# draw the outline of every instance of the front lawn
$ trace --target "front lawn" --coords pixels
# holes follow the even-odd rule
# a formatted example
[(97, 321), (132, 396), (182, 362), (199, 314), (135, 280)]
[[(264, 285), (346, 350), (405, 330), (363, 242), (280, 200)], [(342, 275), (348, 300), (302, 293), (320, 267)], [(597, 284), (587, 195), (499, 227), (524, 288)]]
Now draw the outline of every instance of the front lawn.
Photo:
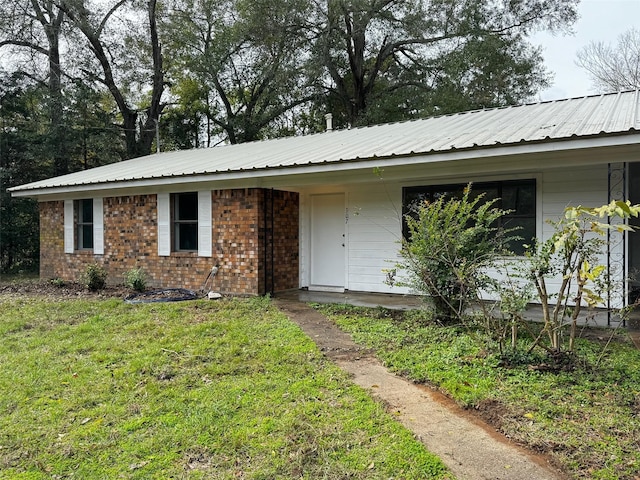
[(320, 310), (353, 336), (356, 341), (374, 349), (387, 367), (417, 382), (430, 384), (440, 388), (465, 407), (478, 410), (508, 437), (549, 455), (575, 478), (616, 480), (623, 479), (640, 480), (640, 353), (624, 334), (615, 334), (614, 342), (607, 344), (612, 332), (608, 330), (591, 332), (591, 341), (581, 339), (578, 343), (578, 358), (573, 369), (553, 368), (544, 356), (514, 356), (506, 362), (493, 353), (481, 331), (460, 327), (445, 327), (430, 324), (420, 312), (403, 313), (341, 306), (321, 306)]
[(14, 295), (0, 296), (0, 478), (22, 479), (77, 478), (109, 478), (328, 479), (451, 478), (445, 467), (362, 390), (352, 385), (344, 373), (323, 358), (313, 343), (266, 299), (185, 302), (172, 304), (125, 305), (121, 300), (60, 300)]

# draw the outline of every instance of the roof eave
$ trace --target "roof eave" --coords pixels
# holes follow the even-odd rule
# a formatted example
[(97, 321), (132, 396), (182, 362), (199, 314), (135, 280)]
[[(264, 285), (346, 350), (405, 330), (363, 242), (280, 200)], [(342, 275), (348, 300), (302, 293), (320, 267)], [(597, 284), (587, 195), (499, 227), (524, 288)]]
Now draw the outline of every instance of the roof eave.
[(475, 145), (463, 148), (454, 148), (444, 151), (412, 152), (384, 157), (344, 159), (316, 163), (289, 165), (208, 173), (195, 173), (182, 175), (142, 178), (135, 179), (54, 186), (43, 188), (30, 188), (26, 185), (7, 189), (15, 197), (27, 197), (56, 196), (86, 192), (116, 191), (123, 190), (130, 191), (143, 188), (156, 187), (162, 188), (172, 185), (184, 185), (202, 183), (217, 183), (253, 180), (249, 186), (260, 186), (261, 179), (285, 175), (309, 175), (340, 171), (349, 171), (397, 166), (406, 166), (430, 163), (448, 162), (497, 157), (505, 157), (536, 153), (542, 154), (552, 152), (632, 145), (640, 145), (640, 136), (638, 130), (632, 129), (626, 132), (604, 133), (583, 137), (573, 136), (568, 138), (556, 139), (547, 138), (533, 141), (523, 141), (511, 144)]

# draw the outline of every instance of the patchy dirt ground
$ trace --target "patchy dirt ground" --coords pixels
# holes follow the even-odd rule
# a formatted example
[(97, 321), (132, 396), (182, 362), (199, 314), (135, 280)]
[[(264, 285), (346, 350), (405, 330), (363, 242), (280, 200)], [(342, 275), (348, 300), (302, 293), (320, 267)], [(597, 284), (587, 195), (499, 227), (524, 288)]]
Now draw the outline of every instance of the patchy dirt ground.
[(53, 281), (36, 280), (24, 281), (12, 281), (0, 280), (0, 295), (33, 295), (64, 299), (75, 298), (109, 298), (118, 297), (123, 298), (133, 292), (123, 286), (109, 286), (99, 291), (91, 291), (82, 284), (71, 282), (57, 283)]
[(97, 291), (91, 291), (85, 286), (78, 283), (34, 280), (30, 281), (0, 281), (0, 295), (11, 296), (41, 296), (51, 298), (69, 299), (74, 298), (120, 298), (124, 300), (136, 297), (141, 301), (171, 301), (187, 299), (188, 293), (195, 293), (196, 298), (201, 295), (197, 292), (193, 292), (182, 289), (170, 289), (150, 290), (140, 293), (121, 285), (111, 285)]

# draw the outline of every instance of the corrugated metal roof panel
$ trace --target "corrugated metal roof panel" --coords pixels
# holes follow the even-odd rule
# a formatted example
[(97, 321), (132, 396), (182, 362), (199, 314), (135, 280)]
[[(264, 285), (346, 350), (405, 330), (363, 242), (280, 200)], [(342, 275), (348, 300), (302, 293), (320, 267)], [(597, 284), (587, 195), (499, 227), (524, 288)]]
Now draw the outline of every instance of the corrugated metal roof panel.
[(384, 158), (493, 146), (621, 133), (640, 129), (640, 96), (637, 91), (625, 92), (467, 112), (424, 119), (296, 137), (291, 137), (204, 149), (160, 153), (16, 187), (11, 191), (34, 190), (58, 187), (193, 175), (281, 168), (295, 166), (322, 165), (359, 159)]

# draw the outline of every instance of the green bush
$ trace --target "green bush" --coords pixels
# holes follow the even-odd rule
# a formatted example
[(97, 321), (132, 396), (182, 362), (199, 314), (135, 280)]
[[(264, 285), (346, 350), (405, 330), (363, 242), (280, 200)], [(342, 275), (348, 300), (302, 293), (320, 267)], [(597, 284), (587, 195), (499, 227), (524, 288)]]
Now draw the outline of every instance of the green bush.
[(106, 284), (107, 273), (104, 267), (96, 263), (87, 266), (84, 273), (82, 278), (82, 282), (89, 290), (94, 291), (100, 290), (104, 288)]
[(479, 300), (479, 292), (490, 287), (492, 280), (485, 272), (486, 268), (494, 264), (498, 258), (507, 253), (507, 243), (512, 238), (506, 236), (509, 232), (496, 227), (499, 219), (508, 212), (494, 206), (497, 200), (485, 200), (483, 194), (471, 197), (471, 185), (467, 185), (461, 198), (449, 198), (441, 197), (432, 202), (423, 202), (411, 206), (411, 212), (405, 216), (409, 234), (403, 241), (400, 253), (401, 259), (395, 266), (406, 273), (407, 279), (396, 284), (410, 286), (414, 290), (428, 295), (432, 300), (436, 317), (441, 320), (462, 320), (462, 316), (469, 303)]
[(142, 268), (135, 268), (130, 270), (125, 273), (125, 286), (136, 291), (141, 292), (146, 289), (146, 276)]

